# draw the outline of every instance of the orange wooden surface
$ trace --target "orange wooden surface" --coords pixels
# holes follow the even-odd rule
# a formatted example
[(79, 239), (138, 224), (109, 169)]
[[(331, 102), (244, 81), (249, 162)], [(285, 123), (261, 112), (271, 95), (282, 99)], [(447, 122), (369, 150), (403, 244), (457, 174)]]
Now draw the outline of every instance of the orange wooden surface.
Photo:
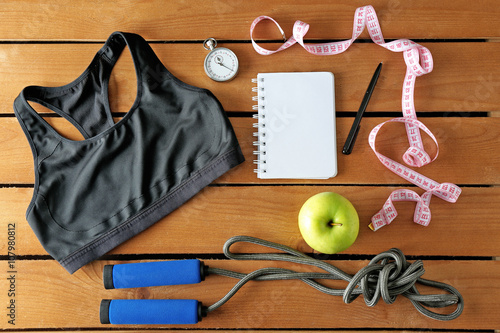
[[(375, 233), (368, 228), (371, 216), (378, 211), (391, 191), (401, 186), (323, 186), (314, 185), (292, 186), (242, 186), (237, 187), (213, 186), (206, 188), (190, 201), (152, 227), (113, 250), (112, 254), (185, 254), (221, 253), (223, 243), (230, 237), (236, 235), (250, 235), (268, 239), (272, 234), (272, 241), (279, 242), (306, 252), (312, 251), (303, 240), (298, 230), (297, 215), (303, 202), (312, 195), (322, 191), (334, 191), (348, 198), (357, 209), (360, 219), (360, 232), (357, 241), (343, 254), (364, 254), (375, 255), (392, 247), (399, 247), (409, 255), (441, 256), (500, 256), (500, 249), (497, 241), (500, 236), (500, 223), (488, 216), (500, 214), (498, 200), (500, 189), (496, 187), (486, 188), (466, 187), (458, 203), (451, 204), (435, 199), (431, 205), (433, 219), (429, 227), (421, 227), (412, 222), (414, 203), (397, 203), (396, 207), (400, 214), (390, 227), (383, 228)], [(22, 221), (32, 193), (32, 188), (0, 188), (0, 216), (3, 221), (19, 221), (18, 254), (26, 256), (46, 254), (27, 224)], [(0, 251), (6, 252), (6, 235), (0, 235)], [(250, 245), (248, 251), (259, 250)]]
[[(221, 43), (220, 45), (232, 49), (240, 59), (240, 72), (232, 82), (221, 83), (210, 80), (203, 71), (203, 61), (207, 53), (200, 43), (174, 43), (170, 44), (150, 44), (165, 65), (175, 76), (189, 84), (210, 89), (220, 100), (226, 111), (252, 112), (251, 80), (260, 72), (303, 71), (311, 70), (313, 64), (315, 71), (332, 71), (336, 80), (336, 110), (356, 112), (374, 70), (379, 62), (385, 62), (367, 111), (394, 111), (399, 115), (401, 110), (401, 89), (406, 67), (401, 53), (393, 53), (371, 43), (355, 43), (347, 52), (329, 57), (320, 57), (308, 54), (302, 47), (296, 45), (286, 51), (269, 56), (262, 56), (256, 53), (250, 43)], [(500, 70), (496, 64), (496, 54), (500, 54), (500, 43), (465, 42), (461, 43), (435, 42), (431, 43), (425, 41), (421, 44), (431, 49), (436, 65), (432, 73), (418, 78), (415, 94), (416, 107), (419, 112), (461, 112), (462, 118), (478, 112), (498, 111), (500, 82)], [(0, 83), (3, 88), (0, 92), (1, 113), (13, 114), (12, 101), (26, 85), (57, 86), (72, 82), (86, 67), (102, 44), (66, 44), (0, 44), (0, 53), (3, 63), (0, 69)], [(135, 72), (127, 49), (112, 73), (111, 92), (116, 92), (117, 98), (110, 103), (113, 111), (126, 112), (135, 98)], [(265, 44), (269, 49), (278, 48), (279, 44)], [(348, 29), (344, 34), (346, 38), (351, 35)]]
[[(463, 184), (499, 185), (500, 181), (500, 155), (496, 154), (500, 140), (500, 118), (478, 117), (465, 119), (460, 117), (421, 118), (437, 137), (440, 149), (437, 161), (425, 167), (426, 175), (434, 179), (444, 178), (448, 181)], [(355, 150), (348, 156), (338, 153), (338, 166), (339, 172), (336, 177), (321, 182), (324, 184), (405, 184), (403, 180), (389, 171), (380, 163), (367, 143), (369, 133), (373, 127), (389, 118), (377, 118), (363, 118)], [(34, 180), (32, 154), (28, 143), (15, 117), (0, 118), (0, 126), (2, 133), (0, 149), (0, 159), (9, 162), (0, 164), (0, 182), (8, 184), (32, 184)], [(381, 130), (377, 145), (379, 151), (389, 157), (401, 161), (401, 157), (407, 147), (407, 141), (403, 124), (390, 124)], [(298, 180), (257, 180), (253, 171), (254, 167), (253, 163), (245, 163), (216, 181), (219, 184), (261, 183), (294, 183)], [(251, 125), (256, 121), (247, 117), (242, 118), (230, 117), (246, 159), (250, 162), (253, 158), (254, 140), (252, 134), (255, 130)], [(46, 117), (46, 120), (68, 138), (81, 139), (81, 134), (68, 122), (62, 118)], [(337, 118), (337, 152), (341, 151), (352, 122), (352, 118)], [(424, 136), (424, 142), (430, 154), (436, 154), (436, 147), (430, 138)], [(372, 163), (377, 173), (365, 173), (366, 163)], [(479, 151), (484, 155), (483, 159), (465, 159), (462, 157), (475, 155)], [(449, 171), (460, 163), (462, 167), (449, 174)], [(470, 129), (464, 133), (463, 128), (465, 123), (470, 124)], [(315, 183), (319, 180), (299, 180), (303, 183)], [(460, 147), (460, 153), (456, 152), (456, 147)]]
[[(232, 1), (224, 1), (174, 0), (167, 4), (160, 0), (144, 1), (134, 3), (124, 0), (110, 2), (102, 0), (64, 0), (41, 2), (29, 0), (22, 0), (13, 2), (3, 1), (1, 18), (2, 24), (0, 32), (4, 39), (17, 41), (30, 40), (85, 40), (90, 41), (105, 40), (112, 31), (119, 29), (134, 31), (154, 40), (205, 40), (207, 32), (220, 39), (248, 40), (248, 31), (250, 23), (259, 15), (271, 15), (290, 31), (293, 24), (297, 19), (313, 24), (313, 28), (308, 35), (309, 38), (324, 39), (347, 39), (351, 34), (354, 9), (368, 4), (361, 0), (350, 1), (346, 0), (336, 1), (334, 8), (330, 1), (313, 1), (301, 0), (292, 2), (284, 0)], [(479, 1), (472, 3), (466, 0), (455, 0), (451, 4), (446, 1), (437, 2), (432, 0), (408, 1), (397, 1), (374, 0), (369, 3), (377, 10), (386, 38), (499, 38), (500, 29), (496, 22), (499, 12), (497, 4), (494, 0)], [(256, 34), (256, 38), (269, 39), (268, 34)], [(275, 30), (274, 38), (281, 38), (280, 34)]]
[[(26, 0), (0, 2), (0, 189), (0, 331), (5, 332), (26, 332), (79, 331), (154, 332), (161, 330), (213, 331), (306, 332), (322, 331), (351, 332), (422, 331), (458, 332), (471, 331), (494, 332), (500, 330), (500, 249), (500, 154), (500, 42), (500, 8), (495, 1), (372, 0), (386, 39), (411, 38), (429, 48), (435, 61), (434, 71), (416, 80), (415, 103), (420, 120), (434, 133), (439, 143), (439, 158), (417, 171), (439, 182), (453, 182), (462, 187), (463, 193), (455, 205), (435, 198), (431, 202), (432, 222), (427, 228), (412, 223), (414, 203), (396, 203), (400, 215), (391, 225), (373, 233), (367, 226), (393, 189), (408, 188), (424, 193), (389, 171), (379, 162), (366, 141), (372, 128), (383, 121), (401, 115), (401, 88), (406, 67), (401, 54), (388, 51), (369, 42), (367, 32), (345, 53), (329, 57), (314, 57), (297, 45), (282, 53), (267, 57), (256, 54), (249, 41), (249, 26), (257, 15), (270, 15), (280, 23), (289, 37), (295, 20), (300, 19), (312, 25), (306, 39), (326, 41), (350, 38), (355, 8), (369, 3), (358, 1), (226, 1), (178, 0), (172, 1)], [(247, 161), (221, 177), (177, 210), (153, 226), (71, 276), (44, 251), (24, 217), (34, 186), (33, 163), (29, 145), (14, 115), (11, 103), (25, 85), (61, 86), (75, 79), (88, 65), (110, 33), (117, 30), (135, 32), (145, 37), (169, 70), (184, 82), (211, 90), (221, 102), (229, 116)], [(356, 242), (338, 257), (330, 256), (329, 261), (352, 274), (366, 264), (368, 258), (392, 247), (399, 248), (413, 260), (423, 258), (426, 271), (424, 277), (453, 285), (465, 296), (465, 312), (455, 321), (441, 322), (421, 316), (404, 297), (389, 306), (381, 301), (373, 308), (367, 307), (361, 298), (348, 305), (339, 298), (324, 295), (297, 281), (248, 283), (232, 300), (194, 326), (109, 326), (99, 324), (99, 304), (102, 298), (197, 298), (209, 306), (234, 286), (235, 280), (213, 276), (198, 285), (112, 290), (104, 290), (101, 277), (104, 264), (199, 257), (211, 266), (247, 272), (269, 266), (305, 269), (267, 262), (239, 262), (223, 259), (222, 246), (228, 237), (243, 234), (279, 242), (311, 254), (312, 250), (302, 239), (297, 224), (297, 214), (306, 198), (323, 191), (334, 191), (350, 199), (360, 215), (360, 233)], [(253, 172), (252, 79), (257, 73), (283, 71), (333, 71), (336, 85), (338, 176), (325, 180), (258, 180)], [(206, 37), (215, 37), (238, 55), (241, 65), (239, 74), (232, 82), (222, 83), (212, 81), (205, 75), (202, 63), (207, 53), (201, 45)], [(118, 120), (134, 101), (136, 85), (130, 54), (125, 51), (112, 72), (110, 87), (111, 107)], [(353, 153), (347, 157), (340, 152), (374, 68), (380, 61), (384, 62), (382, 73), (369, 105)], [(380, 132), (376, 147), (384, 154), (399, 161), (408, 144), (402, 125), (393, 125)], [(67, 121), (38, 105), (33, 105), (50, 124), (65, 135), (78, 140), (79, 134)], [(280, 36), (274, 25), (262, 23), (254, 36), (268, 48), (278, 48)], [(9, 226), (15, 225), (15, 297), (9, 296)], [(7, 307), (12, 298), (16, 301), (16, 325), (10, 325)], [(267, 250), (251, 245), (238, 247), (242, 251), (260, 253)], [(425, 148), (433, 156), (437, 147), (424, 135)]]
[[(292, 330), (309, 328), (318, 329), (354, 328), (445, 329), (463, 330), (472, 327), (476, 329), (489, 329), (500, 326), (498, 298), (500, 294), (498, 289), (489, 289), (482, 287), (495, 284), (500, 273), (500, 265), (493, 261), (431, 260), (423, 262), (426, 272), (424, 277), (453, 285), (460, 290), (467, 303), (462, 316), (453, 321), (443, 322), (428, 319), (417, 312), (406, 298), (400, 296), (394, 304), (389, 305), (382, 302), (374, 307), (367, 307), (361, 297), (349, 304), (342, 303), (342, 297), (325, 295), (298, 281), (280, 281), (250, 282), (230, 301), (211, 313), (196, 325), (177, 325), (161, 327), (181, 329), (193, 328), (200, 329), (263, 329), (267, 328)], [(19, 262), (18, 269), (24, 273), (24, 278), (19, 280), (18, 287), (23, 291), (18, 298), (20, 312), (17, 320), (24, 328), (39, 329), (42, 322), (44, 328), (51, 330), (58, 329), (71, 330), (76, 328), (83, 329), (102, 327), (95, 313), (101, 299), (131, 299), (146, 298), (197, 299), (207, 305), (213, 304), (232, 288), (236, 280), (218, 276), (209, 276), (201, 284), (115, 290), (105, 290), (102, 286), (101, 274), (104, 264), (121, 263), (110, 261), (96, 261), (71, 276), (53, 261), (38, 261), (24, 260)], [(299, 265), (249, 261), (205, 260), (208, 266), (246, 272), (269, 266), (284, 267), (299, 271), (312, 271)], [(338, 268), (351, 273), (361, 269), (368, 261), (357, 260), (353, 261), (332, 261)], [(328, 285), (335, 288), (345, 288), (346, 283), (339, 281), (329, 281)], [(421, 293), (437, 293), (435, 289), (419, 286)], [(112, 328), (140, 329), (141, 326), (119, 325)], [(436, 309), (441, 313), (450, 313), (451, 309)], [(5, 289), (6, 281), (1, 281), (0, 286)], [(148, 328), (157, 328), (161, 325), (153, 325)], [(2, 328), (9, 327), (2, 322)]]

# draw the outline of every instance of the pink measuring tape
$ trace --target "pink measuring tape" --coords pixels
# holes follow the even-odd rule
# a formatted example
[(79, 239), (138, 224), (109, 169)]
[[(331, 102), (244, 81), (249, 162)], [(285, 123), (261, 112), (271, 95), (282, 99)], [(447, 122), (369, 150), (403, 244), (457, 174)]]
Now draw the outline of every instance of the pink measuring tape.
[(404, 58), (407, 68), (402, 91), (402, 107), (403, 117), (391, 119), (376, 126), (369, 135), (369, 144), (378, 158), (387, 168), (401, 177), (426, 191), (422, 196), (411, 190), (403, 189), (393, 191), (385, 203), (382, 209), (373, 216), (369, 227), (375, 231), (382, 227), (391, 223), (397, 217), (397, 212), (393, 202), (402, 201), (416, 201), (416, 205), (413, 222), (426, 226), (430, 223), (431, 215), (429, 207), (432, 194), (450, 203), (456, 202), (462, 190), (452, 183), (438, 183), (391, 159), (377, 152), (375, 146), (376, 136), (381, 127), (390, 122), (399, 122), (405, 124), (410, 146), (403, 156), (404, 162), (413, 167), (420, 167), (433, 161), (437, 158), (439, 149), (433, 159), (424, 151), (420, 130), (428, 134), (438, 147), (437, 139), (426, 126), (416, 118), (414, 103), (414, 90), (416, 77), (432, 72), (433, 66), (433, 60), (430, 51), (426, 48), (408, 39), (401, 39), (386, 43), (384, 40), (378, 19), (373, 7), (369, 5), (355, 9), (352, 38), (348, 40), (337, 42), (314, 44), (304, 44), (303, 39), (309, 28), (307, 23), (300, 21), (296, 21), (293, 27), (293, 36), (275, 51), (264, 49), (253, 40), (253, 30), (258, 23), (263, 20), (270, 20), (276, 24), (283, 36), (284, 32), (275, 20), (267, 16), (259, 16), (253, 22), (250, 29), (250, 35), (253, 46), (258, 53), (264, 55), (269, 55), (286, 49), (297, 43), (306, 49), (309, 53), (317, 55), (335, 55), (346, 51), (366, 27), (373, 42), (393, 52), (403, 52)]

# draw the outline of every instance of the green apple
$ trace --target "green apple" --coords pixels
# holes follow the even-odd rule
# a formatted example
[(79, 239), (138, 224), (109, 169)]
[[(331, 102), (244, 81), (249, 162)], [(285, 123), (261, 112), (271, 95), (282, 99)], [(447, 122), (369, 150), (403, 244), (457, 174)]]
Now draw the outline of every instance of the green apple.
[(352, 245), (358, 236), (359, 228), (359, 218), (356, 210), (349, 200), (339, 194), (332, 192), (323, 192), (310, 197), (303, 205), (298, 216), (298, 222), (301, 234), (307, 244), (315, 250), (322, 253), (329, 254), (333, 254), (343, 251)]

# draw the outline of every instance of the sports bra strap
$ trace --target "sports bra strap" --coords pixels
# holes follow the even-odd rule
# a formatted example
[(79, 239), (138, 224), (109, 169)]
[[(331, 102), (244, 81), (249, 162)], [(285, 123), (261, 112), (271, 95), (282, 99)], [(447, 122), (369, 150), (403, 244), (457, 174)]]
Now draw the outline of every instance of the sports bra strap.
[(129, 33), (114, 32), (107, 40), (103, 47), (99, 50), (86, 70), (74, 81), (66, 85), (58, 87), (48, 87), (34, 86), (26, 87), (17, 98), (14, 104), (17, 116), (24, 124), (24, 129), (31, 138), (36, 146), (42, 139), (45, 143), (47, 140), (60, 141), (62, 137), (27, 103), (30, 101), (38, 103), (50, 109), (67, 120), (78, 129), (85, 139), (95, 136), (108, 129), (114, 125), (113, 117), (109, 106), (108, 93), (109, 78), (112, 70), (126, 46), (128, 46), (131, 53), (135, 69), (138, 89), (136, 103), (139, 99), (143, 89), (149, 89), (147, 84), (143, 84), (147, 80), (165, 78), (164, 72), (168, 72), (148, 44), (141, 36)]
[(114, 32), (109, 37), (101, 49), (98, 53), (102, 53), (109, 61), (110, 65), (113, 67), (126, 46), (128, 46), (132, 56), (136, 70), (140, 73), (147, 72), (149, 67), (162, 64), (160, 60), (159, 60), (147, 41), (141, 36), (136, 34), (123, 32)]
[(114, 32), (108, 39), (101, 50), (102, 53), (109, 59), (111, 66), (114, 66), (125, 46), (128, 45), (130, 51), (133, 59), (139, 83), (143, 82), (143, 88), (148, 89), (153, 89), (158, 86), (159, 82), (171, 76), (170, 72), (166, 69), (161, 61), (156, 55), (146, 40), (142, 36), (132, 33), (118, 32)]
[(30, 112), (28, 109), (27, 102), (21, 98), (22, 93), (14, 100), (14, 110), (15, 114), (18, 119), (22, 129), (26, 136), (30, 145), (33, 155), (35, 161), (42, 161), (52, 153), (59, 143), (60, 139), (55, 131), (40, 115), (35, 112)]

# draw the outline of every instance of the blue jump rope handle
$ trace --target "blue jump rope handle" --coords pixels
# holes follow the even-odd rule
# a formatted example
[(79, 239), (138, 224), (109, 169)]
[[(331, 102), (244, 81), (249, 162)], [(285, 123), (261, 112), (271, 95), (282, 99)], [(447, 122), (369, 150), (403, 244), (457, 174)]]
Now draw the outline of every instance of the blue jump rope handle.
[(171, 285), (192, 284), (201, 282), (205, 278), (207, 265), (206, 267), (200, 260), (194, 259), (188, 260), (164, 261), (112, 265), (105, 265), (103, 274), (104, 285), (106, 289), (132, 288)]
[(203, 311), (201, 303), (196, 300), (184, 299), (138, 299), (134, 300), (122, 299), (116, 300), (102, 300), (100, 310), (100, 319), (102, 324), (113, 324), (117, 325), (136, 324), (196, 324), (203, 316)]

